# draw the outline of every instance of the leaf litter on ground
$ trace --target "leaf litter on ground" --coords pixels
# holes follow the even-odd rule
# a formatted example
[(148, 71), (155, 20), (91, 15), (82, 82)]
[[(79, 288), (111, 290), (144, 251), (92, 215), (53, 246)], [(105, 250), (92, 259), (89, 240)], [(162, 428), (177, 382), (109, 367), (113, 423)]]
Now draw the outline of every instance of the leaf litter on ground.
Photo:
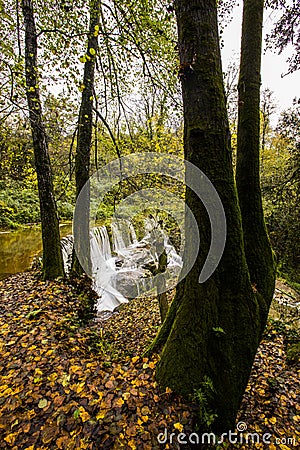
[[(155, 369), (159, 356), (143, 357), (143, 353), (155, 336), (160, 324), (158, 305), (156, 299), (146, 297), (132, 300), (108, 320), (95, 322), (87, 308), (93, 301), (93, 295), (87, 285), (79, 280), (72, 283), (40, 281), (34, 272), (23, 273), (0, 281), (0, 448), (17, 450), (70, 449), (107, 449), (144, 450), (194, 448), (198, 446), (179, 445), (177, 438), (160, 445), (156, 437), (167, 429), (169, 434), (183, 432), (188, 436), (197, 430), (197, 407), (184, 401), (169, 389), (162, 391), (155, 380)], [(223, 444), (219, 448), (238, 448), (245, 449), (258, 448), (281, 449), (296, 448), (299, 441), (300, 408), (299, 403), (299, 358), (288, 365), (284, 329), (275, 329), (274, 324), (268, 326), (256, 357), (251, 376), (239, 413), (238, 422), (245, 422), (249, 433), (271, 433), (272, 444)], [(288, 444), (288, 438), (293, 438), (295, 445)], [(211, 448), (205, 445), (200, 448)]]

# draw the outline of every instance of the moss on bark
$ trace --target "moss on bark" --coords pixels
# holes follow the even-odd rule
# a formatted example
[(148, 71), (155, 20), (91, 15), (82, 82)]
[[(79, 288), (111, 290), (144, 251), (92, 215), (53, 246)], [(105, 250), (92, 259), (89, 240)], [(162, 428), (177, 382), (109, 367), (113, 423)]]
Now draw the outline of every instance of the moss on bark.
[[(206, 379), (212, 380), (214, 392), (210, 397), (208, 407), (217, 416), (211, 428), (219, 433), (234, 429), (235, 418), (247, 383), (264, 324), (265, 298), (252, 287), (244, 247), (242, 222), (232, 166), (230, 139), (223, 84), (218, 34), (216, 2), (211, 0), (177, 0), (175, 4), (178, 28), (180, 61), (182, 69), (182, 84), (185, 124), (184, 143), (186, 159), (201, 169), (209, 178), (218, 192), (226, 214), (228, 234), (224, 253), (217, 269), (208, 281), (202, 284), (197, 282), (210, 246), (210, 222), (205, 209), (195, 194), (188, 189), (186, 195), (186, 202), (196, 218), (200, 231), (201, 248), (195, 265), (180, 286), (165, 322), (153, 346), (163, 348), (156, 375), (161, 386), (168, 386), (186, 397), (191, 397), (196, 389), (200, 389)], [(193, 236), (186, 235), (186, 258), (193, 245)], [(188, 218), (185, 227), (189, 230)]]
[(41, 220), (43, 251), (43, 271), (44, 279), (50, 280), (64, 275), (64, 271), (61, 247), (60, 242), (59, 223), (57, 210), (54, 193), (51, 166), (45, 129), (42, 116), (42, 111), (39, 88), (37, 53), (37, 34), (36, 30), (33, 6), (31, 0), (23, 0), (21, 5), (24, 18), (25, 30), (25, 61), (26, 91), (32, 135), (39, 196)]
[(239, 93), (238, 127), (237, 142), (237, 160), (236, 177), (239, 200), (241, 210), (246, 257), (252, 283), (261, 295), (260, 300), (264, 302), (265, 320), (272, 298), (275, 285), (275, 266), (264, 220), (260, 183), (260, 91), (261, 79), (260, 74), (261, 62), (262, 32), (264, 0), (244, 0), (240, 70), (239, 83), (238, 87)]
[[(90, 1), (90, 20), (86, 54), (85, 56), (86, 60), (84, 64), (83, 89), (78, 124), (77, 144), (75, 158), (76, 199), (89, 179), (91, 146), (92, 142), (93, 114), (94, 83), (95, 63), (95, 55), (98, 48), (98, 38), (95, 32), (99, 22), (101, 3), (97, 0)], [(85, 199), (81, 201), (81, 208), (86, 208), (80, 212), (81, 220), (74, 223), (74, 241), (77, 254), (73, 252), (72, 273), (76, 275), (84, 273), (76, 254), (86, 255), (86, 259), (83, 266), (89, 275), (91, 272), (91, 264), (89, 243), (90, 221), (90, 194), (88, 189), (84, 190)], [(88, 247), (81, 251), (81, 247)]]

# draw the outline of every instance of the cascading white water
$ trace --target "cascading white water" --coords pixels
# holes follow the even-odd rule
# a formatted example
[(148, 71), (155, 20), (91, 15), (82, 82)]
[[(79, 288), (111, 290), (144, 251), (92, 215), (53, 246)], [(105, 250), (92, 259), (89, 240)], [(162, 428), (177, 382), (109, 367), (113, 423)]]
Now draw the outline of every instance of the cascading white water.
[(113, 242), (113, 248), (116, 253), (123, 249), (128, 247), (133, 244), (137, 244), (137, 239), (135, 231), (133, 225), (129, 220), (123, 219), (118, 219), (120, 220), (113, 221), (111, 225), (112, 234)]
[[(167, 265), (166, 278), (177, 276), (182, 266), (182, 260), (170, 243), (167, 235), (156, 223), (152, 218), (145, 222), (145, 235), (142, 240), (138, 242), (133, 225), (130, 221), (123, 219), (112, 223), (112, 230), (113, 248), (116, 255), (112, 255), (111, 246), (107, 230), (105, 226), (93, 228), (90, 233), (90, 249), (92, 268), (93, 287), (100, 297), (96, 306), (98, 314), (107, 311), (114, 311), (120, 304), (128, 302), (128, 298), (132, 298), (150, 291), (156, 287), (155, 280), (147, 268), (149, 264), (158, 264), (157, 241), (163, 242), (167, 255)], [(70, 271), (73, 246), (73, 237), (69, 236), (62, 240), (63, 255), (66, 273)]]
[(91, 230), (92, 235), (95, 237), (101, 253), (105, 260), (109, 260), (112, 256), (110, 243), (107, 229), (104, 225), (100, 227), (96, 227)]
[(65, 273), (67, 274), (70, 272), (72, 261), (72, 255), (73, 249), (74, 239), (72, 235), (68, 235), (61, 239), (61, 246)]

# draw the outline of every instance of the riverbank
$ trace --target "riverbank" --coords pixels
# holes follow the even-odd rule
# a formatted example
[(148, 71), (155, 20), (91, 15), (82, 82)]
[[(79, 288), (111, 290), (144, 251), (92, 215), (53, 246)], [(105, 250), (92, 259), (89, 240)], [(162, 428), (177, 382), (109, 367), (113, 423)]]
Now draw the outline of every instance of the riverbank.
[[(2, 234), (20, 231), (25, 230), (41, 230), (41, 223), (39, 222), (32, 222), (34, 223), (17, 224), (19, 225), (15, 228), (10, 228), (0, 227), (0, 234)], [(59, 224), (59, 227), (72, 226), (72, 221), (70, 220), (65, 220)]]
[[(10, 275), (30, 269), (35, 255), (40, 254), (42, 250), (42, 239), (40, 226), (36, 225), (25, 227), (21, 229), (10, 232), (0, 232), (0, 279), (4, 279)], [(60, 227), (61, 237), (71, 233), (72, 231), (72, 222), (63, 222)]]
[[(86, 285), (57, 282), (42, 282), (33, 271), (9, 277), (0, 282), (1, 311), (0, 316), (0, 448), (25, 449), (117, 449), (157, 450), (162, 448), (177, 449), (178, 444), (158, 445), (157, 435), (167, 429), (169, 433), (182, 431), (188, 435), (196, 430), (197, 415), (195, 408), (187, 404), (169, 390), (162, 392), (156, 384), (154, 374), (158, 356), (148, 359), (140, 356), (154, 337), (159, 326), (159, 313), (156, 299), (134, 299), (108, 321), (95, 323), (88, 312), (94, 297)], [(284, 450), (297, 447), (283, 438), (299, 440), (300, 409), (299, 402), (299, 361), (287, 358), (287, 343), (292, 337), (291, 333), (282, 322), (274, 322), (268, 326), (258, 353), (237, 421), (247, 423), (248, 431), (260, 434), (270, 433), (273, 442), (267, 446), (250, 444), (244, 445), (230, 444), (228, 448), (239, 448), (243, 449), (266, 448)], [(280, 438), (280, 445), (274, 440)]]

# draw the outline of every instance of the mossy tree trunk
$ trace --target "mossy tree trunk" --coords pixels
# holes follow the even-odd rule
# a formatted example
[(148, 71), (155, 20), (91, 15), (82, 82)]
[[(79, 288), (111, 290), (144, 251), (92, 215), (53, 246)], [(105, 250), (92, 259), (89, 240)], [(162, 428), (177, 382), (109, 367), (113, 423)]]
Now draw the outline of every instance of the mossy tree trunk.
[(37, 37), (32, 0), (23, 0), (21, 4), (25, 28), (25, 60), (26, 90), (32, 136), (37, 177), (40, 206), (43, 250), (43, 271), (45, 279), (54, 279), (60, 276), (64, 276), (64, 269), (60, 242), (59, 223), (56, 204), (54, 194), (51, 167), (46, 134), (43, 120), (39, 89), (38, 69), (37, 60)]
[(243, 228), (246, 257), (252, 283), (262, 295), (265, 301), (265, 317), (267, 314), (275, 283), (275, 274), (273, 256), (268, 237), (264, 219), (260, 183), (260, 101), (262, 32), (264, 0), (244, 0), (240, 70), (238, 87), (239, 95), (237, 147), (237, 157), (236, 178)]
[[(229, 131), (222, 75), (217, 20), (217, 6), (215, 0), (176, 0), (175, 4), (177, 20), (185, 129), (184, 138), (185, 158), (198, 167), (208, 176), (220, 196), (226, 215), (228, 232), (225, 250), (218, 268), (205, 283), (199, 284), (198, 279), (210, 246), (210, 223), (205, 209), (199, 199), (191, 190), (187, 189), (186, 200), (196, 219), (199, 227), (201, 246), (197, 260), (193, 268), (180, 284), (164, 324), (154, 344), (163, 347), (156, 375), (161, 385), (169, 387), (186, 397), (192, 396), (196, 389), (206, 396), (208, 402), (199, 406), (203, 429), (211, 417), (216, 417), (211, 428), (218, 433), (234, 429), (235, 418), (246, 386), (264, 325), (261, 314), (265, 304), (261, 297), (251, 285), (244, 249), (242, 223), (233, 173)], [(193, 236), (186, 234), (186, 259), (193, 244)], [(190, 228), (187, 220), (186, 229)], [(213, 390), (207, 386), (213, 385)]]
[[(78, 124), (77, 144), (75, 158), (76, 199), (78, 197), (82, 189), (89, 180), (91, 147), (92, 143), (93, 114), (95, 63), (96, 54), (98, 47), (99, 19), (100, 11), (100, 0), (91, 0), (89, 5), (90, 11), (90, 19), (88, 39), (86, 53), (84, 57), (84, 71), (82, 87), (82, 96)], [(89, 243), (89, 227), (90, 211), (89, 204), (90, 202), (89, 189), (83, 191), (86, 198), (81, 202), (81, 206), (86, 209), (79, 214), (80, 220), (75, 223), (73, 228), (76, 250), (77, 252), (81, 252), (82, 246), (89, 246), (81, 253), (86, 255), (85, 268), (90, 274), (91, 270), (91, 265)], [(83, 269), (74, 251), (72, 265), (72, 274), (83, 274)]]

